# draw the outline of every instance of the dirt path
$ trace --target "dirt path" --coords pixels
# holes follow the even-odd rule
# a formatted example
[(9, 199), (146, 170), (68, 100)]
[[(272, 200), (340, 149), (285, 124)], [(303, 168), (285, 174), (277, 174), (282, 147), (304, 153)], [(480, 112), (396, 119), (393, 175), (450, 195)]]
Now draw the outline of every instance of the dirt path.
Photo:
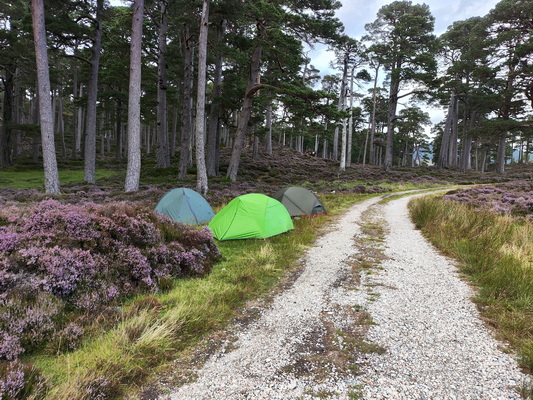
[[(172, 391), (159, 399), (193, 400), (198, 399), (350, 399), (520, 399), (512, 386), (519, 385), (525, 377), (519, 373), (515, 362), (500, 350), (479, 319), (475, 308), (469, 300), (472, 294), (466, 284), (460, 280), (449, 261), (436, 253), (414, 229), (407, 216), (407, 199), (394, 200), (385, 206), (378, 204), (380, 198), (374, 198), (354, 206), (337, 221), (305, 255), (303, 271), (290, 287), (277, 295), (268, 307), (255, 310), (259, 317), (249, 324), (235, 327), (230, 338), (197, 372), (197, 380)], [(379, 262), (382, 269), (367, 268)], [(383, 226), (387, 232), (382, 243)]]

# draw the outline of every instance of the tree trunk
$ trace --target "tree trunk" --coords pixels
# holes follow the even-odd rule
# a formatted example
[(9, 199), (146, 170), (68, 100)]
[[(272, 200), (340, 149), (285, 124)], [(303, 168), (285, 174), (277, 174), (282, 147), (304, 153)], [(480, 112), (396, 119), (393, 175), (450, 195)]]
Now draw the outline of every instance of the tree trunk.
[[(32, 123), (35, 125), (40, 125), (39, 99), (39, 95), (38, 90), (36, 96), (31, 100), (30, 105), (31, 112), (32, 118)], [(32, 156), (34, 161), (38, 161), (41, 153), (41, 147), (42, 141), (38, 135), (33, 135), (32, 152)], [(53, 126), (52, 129), (53, 131)]]
[(454, 168), (458, 166), (458, 107), (459, 105), (458, 96), (454, 93), (451, 104), (451, 122), (450, 129), (449, 148), (448, 165)]
[(116, 148), (115, 159), (118, 163), (122, 161), (123, 151), (123, 140), (122, 119), (122, 115), (121, 110), (122, 102), (118, 98), (116, 106), (116, 118), (115, 122), (116, 130)]
[(375, 155), (374, 140), (376, 129), (376, 119), (377, 97), (377, 84), (379, 73), (380, 64), (378, 63), (376, 67), (375, 77), (374, 78), (372, 107), (371, 124), (370, 134), (369, 141), (369, 164), (376, 164)]
[(171, 134), (170, 141), (169, 146), (170, 144), (170, 153), (171, 157), (174, 157), (176, 153), (177, 130), (177, 129), (179, 118), (178, 106), (174, 106), (173, 109), (173, 117)]
[(272, 126), (273, 104), (273, 99), (269, 98), (267, 106), (266, 115), (266, 130), (265, 145), (265, 149), (267, 154), (270, 155), (272, 154)]
[(193, 39), (189, 32), (189, 24), (185, 23), (184, 26), (184, 67), (183, 90), (182, 112), (182, 116), (180, 152), (180, 160), (179, 179), (187, 179), (187, 170), (189, 165), (192, 124), (192, 111), (191, 107), (193, 79)]
[(398, 79), (391, 79), (391, 83), (389, 95), (388, 113), (387, 124), (387, 137), (386, 142), (385, 155), (384, 166), (387, 171), (391, 170), (393, 161), (393, 154), (394, 132), (394, 124), (396, 117), (396, 112), (398, 100), (399, 84), (400, 83)]
[(205, 107), (206, 75), (207, 51), (208, 28), (209, 18), (209, 0), (203, 0), (202, 15), (200, 26), (198, 60), (198, 79), (196, 109), (196, 127), (195, 131), (196, 139), (196, 156), (197, 178), (197, 192), (205, 196), (208, 191), (208, 183), (206, 167), (205, 152)]
[(127, 170), (125, 184), (125, 191), (130, 192), (137, 191), (139, 187), (141, 164), (140, 117), (141, 79), (141, 56), (144, 4), (144, 0), (134, 0), (133, 7), (133, 15), (130, 54), (130, 72), (129, 87), (128, 110), (128, 157)]
[(346, 167), (346, 158), (347, 136), (346, 119), (343, 119), (342, 131), (341, 138), (341, 154), (339, 168), (340, 171), (345, 171)]
[(157, 147), (156, 151), (157, 167), (166, 168), (170, 167), (170, 159), (167, 112), (167, 91), (168, 85), (166, 69), (167, 69), (166, 55), (167, 49), (167, 32), (168, 28), (167, 17), (167, 13), (168, 1), (164, 0), (160, 0), (160, 10), (161, 18), (159, 22), (158, 45), (158, 79), (157, 96), (158, 100), (157, 107)]
[[(351, 166), (352, 153), (353, 131), (353, 104), (354, 94), (353, 90), (355, 66), (352, 67), (350, 82), (350, 113), (348, 127), (347, 147), (346, 152), (346, 166)], [(366, 152), (366, 141), (365, 143), (365, 154)], [(363, 162), (364, 164), (364, 159)]]
[(44, 7), (43, 0), (31, 0), (31, 7), (37, 71), (40, 124), (42, 148), (43, 153), (44, 183), (46, 193), (52, 194), (56, 194), (60, 193), (60, 187), (56, 156), (53, 127), (53, 114), (51, 98), (48, 56), (47, 53), (47, 39), (45, 25)]
[(84, 166), (84, 180), (89, 183), (95, 184), (96, 154), (96, 124), (97, 113), (98, 73), (102, 41), (102, 26), (103, 0), (97, 0), (97, 4), (94, 41), (92, 52), (90, 78), (88, 85), (86, 125), (85, 131)]
[(66, 157), (66, 146), (64, 130), (65, 123), (64, 122), (64, 109), (63, 92), (62, 88), (63, 88), (62, 82), (59, 86), (58, 90), (57, 103), (58, 107), (57, 116), (57, 129), (56, 129), (60, 136), (61, 150), (61, 155), (64, 160)]
[[(252, 54), (250, 72), (248, 83), (239, 119), (231, 156), (226, 176), (232, 181), (236, 181), (241, 156), (248, 124), (250, 118), (253, 102), (253, 97), (256, 92), (252, 89), (259, 83), (262, 47), (259, 43)], [(258, 37), (261, 41), (263, 39), (266, 33), (266, 26), (262, 20), (257, 21)]]
[[(219, 176), (219, 170), (218, 159), (220, 136), (219, 130), (220, 128), (220, 101), (222, 77), (222, 72), (223, 60), (221, 51), (217, 49), (217, 55), (213, 83), (213, 90), (211, 106), (209, 118), (209, 122), (207, 142), (207, 154), (206, 158), (207, 164), (207, 172), (208, 176)], [(227, 24), (227, 20), (223, 19), (218, 29), (217, 42), (218, 44), (222, 44)]]
[(0, 133), (0, 170), (12, 164), (12, 134), (11, 125), (13, 121), (13, 116), (14, 72), (15, 67), (12, 63), (4, 66), (5, 76), (3, 81), (4, 85), (3, 108), (3, 119), (2, 130)]
[(455, 94), (454, 91), (451, 95), (444, 129), (443, 134), (441, 140), (441, 145), (437, 162), (437, 168), (447, 168), (450, 164), (450, 159), (449, 161), (450, 153), (450, 142), (452, 135), (452, 129), (453, 109), (455, 101)]
[(501, 132), (499, 137), (497, 154), (496, 163), (496, 169), (497, 173), (503, 174), (505, 171), (506, 146), (507, 136), (507, 131), (502, 131), (504, 132)]
[[(77, 106), (77, 121), (75, 134), (74, 147), (74, 159), (77, 159), (79, 154), (81, 154), (81, 148), (83, 128), (83, 121), (84, 115), (82, 106)], [(80, 84), (79, 95), (80, 99), (83, 95), (83, 85)]]
[[(259, 136), (258, 136), (254, 134), (253, 139), (252, 158), (252, 159), (256, 160), (259, 159)], [(256, 130), (254, 127), (254, 131)]]

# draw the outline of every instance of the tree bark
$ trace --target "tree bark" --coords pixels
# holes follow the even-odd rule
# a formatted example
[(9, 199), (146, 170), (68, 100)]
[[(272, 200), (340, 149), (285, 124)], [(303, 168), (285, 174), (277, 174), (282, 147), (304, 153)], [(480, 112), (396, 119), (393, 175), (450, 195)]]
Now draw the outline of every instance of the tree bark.
[(498, 142), (498, 146), (496, 162), (496, 169), (497, 173), (503, 174), (505, 171), (505, 159), (506, 153), (507, 131), (504, 131), (500, 133), (500, 134)]
[(452, 97), (451, 110), (450, 118), (451, 116), (450, 131), (449, 146), (448, 165), (453, 168), (458, 167), (458, 107), (459, 103), (457, 95), (454, 94)]
[(130, 192), (137, 191), (139, 187), (141, 165), (140, 116), (141, 80), (141, 53), (143, 22), (144, 8), (144, 0), (134, 0), (133, 7), (133, 15), (130, 54), (130, 72), (129, 87), (128, 110), (128, 160), (125, 184), (125, 191)]
[[(213, 83), (213, 90), (211, 106), (209, 118), (209, 124), (207, 142), (207, 154), (206, 158), (207, 164), (207, 172), (208, 176), (218, 176), (219, 174), (218, 156), (219, 150), (219, 142), (220, 136), (219, 132), (220, 124), (220, 101), (222, 77), (222, 70), (223, 62), (221, 50), (217, 50), (217, 57), (215, 65), (215, 69)], [(221, 44), (224, 36), (227, 23), (227, 20), (223, 19), (218, 29), (217, 43)]]
[(64, 160), (66, 157), (66, 146), (64, 130), (65, 125), (64, 116), (64, 110), (63, 89), (62, 91), (63, 86), (61, 82), (58, 89), (57, 102), (58, 107), (57, 116), (57, 129), (56, 129), (60, 136), (61, 150), (61, 155)]
[(391, 83), (389, 95), (388, 113), (387, 124), (387, 133), (385, 153), (384, 166), (387, 171), (391, 171), (393, 160), (393, 154), (394, 132), (394, 124), (396, 117), (396, 112), (398, 100), (399, 84), (399, 80), (395, 78), (391, 78)]
[(60, 193), (60, 187), (55, 147), (53, 127), (53, 114), (51, 98), (48, 56), (47, 53), (47, 39), (45, 26), (44, 5), (43, 0), (31, 0), (31, 7), (37, 71), (40, 124), (43, 157), (44, 177), (44, 184), (46, 193), (52, 194), (56, 194)]
[(207, 47), (209, 14), (209, 0), (203, 0), (202, 15), (200, 27), (198, 58), (198, 79), (196, 109), (196, 127), (195, 131), (196, 139), (196, 156), (197, 178), (197, 190), (201, 195), (206, 195), (208, 191), (208, 183), (206, 167), (205, 152), (205, 103), (206, 81)]
[(87, 109), (85, 135), (84, 162), (84, 180), (89, 183), (95, 183), (96, 156), (96, 122), (97, 114), (96, 110), (97, 106), (98, 82), (98, 73), (102, 41), (102, 24), (103, 0), (97, 0), (97, 7), (96, 14), (94, 42), (92, 52), (90, 78), (88, 85), (87, 102)]
[(9, 64), (4, 67), (5, 71), (4, 84), (3, 109), (3, 119), (2, 130), (0, 133), (0, 170), (12, 164), (12, 134), (11, 125), (13, 121), (14, 73), (15, 66), (13, 64)]
[(445, 126), (441, 140), (441, 145), (437, 162), (437, 169), (446, 168), (449, 166), (450, 146), (451, 135), (452, 127), (452, 119), (453, 109), (455, 101), (455, 94), (453, 91), (450, 98), (450, 103), (448, 108), (448, 112), (446, 118)]
[(266, 130), (265, 145), (265, 149), (267, 154), (270, 155), (272, 154), (272, 126), (273, 104), (272, 106), (273, 101), (272, 98), (269, 98), (267, 106), (266, 115)]
[(186, 22), (184, 25), (184, 67), (183, 90), (182, 113), (181, 138), (180, 149), (180, 160), (179, 179), (187, 179), (187, 170), (189, 165), (192, 124), (192, 112), (191, 108), (193, 77), (193, 48), (192, 39), (189, 32), (189, 26)]
[(157, 147), (156, 151), (157, 167), (166, 168), (170, 167), (170, 159), (167, 111), (167, 91), (168, 85), (166, 69), (167, 70), (166, 54), (167, 50), (167, 34), (168, 26), (167, 17), (168, 1), (164, 0), (160, 0), (160, 10), (161, 18), (159, 22), (158, 47), (158, 78), (157, 97), (158, 101), (157, 106)]
[[(253, 102), (253, 96), (256, 92), (252, 89), (259, 83), (262, 47), (259, 43), (252, 54), (250, 72), (249, 78), (238, 123), (232, 152), (226, 176), (232, 181), (236, 181), (241, 156), (248, 124), (250, 118)], [(263, 20), (257, 22), (258, 36), (260, 40), (266, 35), (266, 27)]]
[(375, 164), (375, 154), (374, 141), (376, 129), (376, 120), (377, 98), (377, 83), (379, 74), (380, 62), (376, 66), (376, 70), (374, 79), (373, 90), (372, 112), (371, 119), (371, 124), (369, 142), (369, 164)]

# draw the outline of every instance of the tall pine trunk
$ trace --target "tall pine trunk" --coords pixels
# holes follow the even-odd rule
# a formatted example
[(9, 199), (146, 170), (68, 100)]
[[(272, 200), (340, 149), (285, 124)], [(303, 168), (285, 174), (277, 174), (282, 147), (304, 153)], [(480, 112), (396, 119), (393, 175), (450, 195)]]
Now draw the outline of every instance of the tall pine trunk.
[(157, 97), (158, 101), (157, 106), (157, 147), (156, 151), (157, 167), (166, 168), (170, 167), (169, 137), (168, 132), (167, 90), (168, 86), (166, 69), (167, 69), (166, 53), (167, 51), (167, 34), (168, 26), (167, 19), (168, 1), (164, 0), (160, 0), (160, 15), (158, 41), (158, 78)]
[(385, 153), (384, 166), (387, 171), (391, 170), (393, 161), (393, 154), (394, 132), (394, 124), (396, 117), (396, 112), (398, 101), (399, 86), (400, 82), (393, 74), (391, 81), (389, 96), (388, 112), (387, 123), (387, 132)]
[(372, 99), (372, 107), (371, 122), (369, 140), (369, 164), (376, 164), (375, 150), (374, 141), (376, 129), (376, 120), (377, 98), (377, 83), (379, 74), (380, 62), (376, 66), (374, 79)]
[(144, 0), (134, 0), (133, 9), (133, 15), (130, 52), (130, 73), (129, 86), (128, 109), (128, 157), (127, 170), (125, 184), (125, 191), (130, 192), (137, 191), (139, 187), (141, 164), (141, 135), (140, 112), (141, 84), (141, 51), (144, 8)]
[[(231, 156), (226, 176), (232, 181), (236, 181), (241, 156), (248, 124), (250, 118), (253, 102), (253, 96), (257, 93), (253, 89), (259, 83), (262, 48), (261, 44), (258, 44), (253, 52), (251, 60), (250, 73), (248, 82), (239, 119)], [(266, 26), (263, 20), (259, 20), (257, 23), (257, 33), (259, 40), (263, 39), (266, 33)]]
[(53, 127), (53, 115), (50, 86), (49, 67), (47, 49), (47, 39), (45, 26), (44, 5), (43, 0), (31, 0), (31, 7), (36, 60), (37, 74), (40, 124), (43, 159), (45, 192), (51, 194), (56, 194), (60, 193), (60, 187), (55, 147)]
[(202, 14), (200, 28), (198, 58), (198, 80), (197, 91), (195, 135), (196, 133), (196, 156), (197, 178), (197, 191), (204, 196), (208, 191), (208, 183), (205, 158), (205, 103), (206, 81), (207, 47), (209, 14), (209, 0), (203, 0)]
[(92, 51), (90, 78), (88, 85), (87, 102), (87, 109), (85, 135), (84, 162), (84, 180), (89, 183), (95, 183), (96, 155), (96, 128), (98, 83), (98, 73), (102, 43), (102, 26), (103, 0), (97, 0), (97, 8), (96, 13), (94, 41)]
[(182, 111), (181, 139), (180, 148), (180, 158), (179, 179), (187, 179), (187, 170), (189, 165), (192, 124), (192, 112), (191, 108), (192, 98), (193, 74), (193, 39), (190, 34), (189, 24), (185, 23), (184, 26), (184, 67), (183, 88)]
[(13, 121), (14, 73), (15, 66), (13, 64), (9, 64), (4, 67), (5, 71), (5, 75), (3, 81), (4, 85), (3, 106), (3, 119), (2, 130), (0, 133), (0, 170), (10, 165), (12, 161), (12, 132), (11, 125)]
[[(219, 171), (218, 157), (219, 151), (219, 142), (220, 136), (219, 132), (220, 124), (220, 105), (221, 101), (220, 97), (221, 93), (222, 73), (223, 60), (221, 51), (217, 49), (217, 56), (215, 65), (215, 69), (213, 81), (213, 89), (211, 105), (209, 117), (209, 122), (207, 142), (207, 156), (206, 154), (207, 172), (208, 176), (219, 176)], [(217, 43), (221, 45), (226, 30), (227, 20), (223, 19), (218, 28)]]

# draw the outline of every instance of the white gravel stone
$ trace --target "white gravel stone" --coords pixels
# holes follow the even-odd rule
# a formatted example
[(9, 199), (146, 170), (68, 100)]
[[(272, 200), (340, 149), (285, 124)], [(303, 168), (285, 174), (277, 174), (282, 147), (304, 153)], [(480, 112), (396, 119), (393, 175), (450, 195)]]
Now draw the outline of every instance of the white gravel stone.
[(409, 219), (407, 208), (408, 198), (403, 198), (387, 204), (383, 216), (389, 227), (385, 253), (390, 259), (383, 263), (384, 270), (371, 278), (373, 283), (380, 283), (378, 301), (368, 303), (367, 307), (376, 325), (367, 333), (370, 340), (388, 349), (384, 355), (372, 355), (361, 379), (366, 385), (363, 391), (363, 399), (520, 399), (515, 387), (528, 379), (519, 369), (515, 360), (500, 350), (503, 345), (494, 339), (479, 317), (476, 307), (470, 300), (474, 294), (471, 288), (461, 279), (451, 261), (438, 253), (413, 226)]
[[(350, 268), (345, 261), (357, 252), (353, 238), (361, 234), (358, 223), (362, 213), (370, 207), (377, 207), (378, 197), (354, 206), (333, 225), (331, 230), (320, 238), (315, 246), (308, 250), (303, 260), (305, 268), (293, 285), (275, 297), (270, 307), (262, 312), (260, 318), (236, 334), (235, 349), (215, 353), (197, 373), (198, 379), (161, 398), (178, 400), (225, 399), (231, 400), (250, 399), (287, 400), (324, 398), (326, 392), (330, 398), (342, 400), (352, 398), (356, 385), (361, 385), (362, 399), (495, 400), (521, 399), (514, 388), (528, 378), (521, 373), (512, 357), (499, 350), (500, 343), (494, 339), (480, 320), (476, 308), (470, 300), (473, 294), (468, 285), (461, 280), (450, 261), (438, 254), (414, 228), (408, 217), (405, 198), (390, 202), (385, 208), (383, 217), (389, 229), (386, 242), (386, 255), (391, 258), (382, 263), (384, 269), (377, 274), (364, 274), (361, 290), (350, 290), (334, 283), (348, 273)], [(326, 378), (292, 373), (285, 368), (307, 352), (302, 347), (309, 335), (321, 327), (321, 313), (334, 320), (338, 306), (357, 306), (368, 309), (376, 325), (371, 327), (367, 340), (386, 348), (385, 354), (361, 354), (358, 360), (362, 374), (350, 377), (332, 370)]]

